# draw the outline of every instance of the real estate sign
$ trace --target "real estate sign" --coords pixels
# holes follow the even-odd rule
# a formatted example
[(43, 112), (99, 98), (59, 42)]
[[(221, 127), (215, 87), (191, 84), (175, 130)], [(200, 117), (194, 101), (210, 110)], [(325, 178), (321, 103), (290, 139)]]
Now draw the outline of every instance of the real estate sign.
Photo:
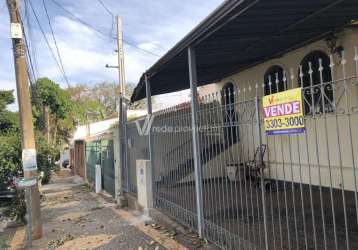
[(263, 99), (264, 124), (265, 130), (268, 135), (276, 135), (291, 134), (304, 133), (305, 129), (303, 109), (302, 92), (302, 88), (297, 88), (265, 96)]

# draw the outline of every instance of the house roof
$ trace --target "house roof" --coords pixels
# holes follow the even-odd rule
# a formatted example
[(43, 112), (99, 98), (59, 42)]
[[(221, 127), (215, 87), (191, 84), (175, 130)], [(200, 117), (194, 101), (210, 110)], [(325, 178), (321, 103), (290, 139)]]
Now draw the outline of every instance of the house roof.
[(145, 86), (144, 75), (147, 74), (150, 78), (152, 95), (164, 94), (189, 88), (187, 47), (194, 46), (196, 53), (198, 80), (198, 87), (218, 81), (227, 76), (240, 71), (269, 59), (278, 57), (287, 52), (319, 39), (332, 32), (338, 31), (358, 18), (358, 0), (302, 0), (298, 1), (278, 0), (227, 0), (171, 49), (142, 75), (131, 98), (131, 103), (145, 98)]

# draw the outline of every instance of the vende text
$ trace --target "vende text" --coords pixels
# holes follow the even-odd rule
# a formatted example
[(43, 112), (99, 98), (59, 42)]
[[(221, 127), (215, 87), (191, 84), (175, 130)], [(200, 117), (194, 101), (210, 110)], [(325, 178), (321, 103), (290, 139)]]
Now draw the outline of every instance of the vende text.
[(289, 115), (296, 114), (300, 113), (300, 103), (299, 101), (295, 101), (290, 103), (285, 103), (271, 106), (267, 107), (264, 107), (264, 114), (265, 118), (271, 117), (284, 116)]

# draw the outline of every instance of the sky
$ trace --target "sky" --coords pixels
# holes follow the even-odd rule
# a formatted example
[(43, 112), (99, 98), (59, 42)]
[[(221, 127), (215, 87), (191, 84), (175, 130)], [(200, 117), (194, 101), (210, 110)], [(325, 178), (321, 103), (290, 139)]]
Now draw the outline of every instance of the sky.
[[(89, 85), (104, 81), (113, 82), (118, 82), (118, 74), (116, 69), (106, 69), (105, 64), (117, 65), (116, 46), (116, 42), (113, 38), (116, 34), (116, 27), (110, 13), (101, 5), (100, 1), (115, 15), (120, 15), (123, 19), (124, 38), (126, 42), (124, 46), (125, 58), (125, 71), (127, 83), (137, 84), (142, 73), (152, 65), (162, 56), (202, 20), (224, 1), (222, 0), (182, 0), (178, 1), (156, 0), (54, 0), (82, 20), (104, 33), (104, 36), (80, 23), (56, 5), (53, 0), (44, 0), (47, 8), (65, 71), (71, 86), (81, 83)], [(56, 51), (42, 0), (20, 0), (22, 17), (27, 33), (27, 37), (32, 49), (32, 59), (37, 77), (48, 77), (58, 83), (65, 88), (67, 85), (46, 44), (29, 4), (30, 1), (37, 15), (42, 28), (54, 52)], [(16, 89), (8, 12), (5, 1), (1, 1), (0, 9), (0, 89)], [(160, 96), (156, 101), (158, 106), (170, 106), (185, 100), (188, 96), (188, 90), (164, 97)], [(17, 110), (17, 103), (8, 107), (12, 110)], [(137, 48), (152, 52), (147, 53)], [(25, 1), (28, 8), (25, 12)]]

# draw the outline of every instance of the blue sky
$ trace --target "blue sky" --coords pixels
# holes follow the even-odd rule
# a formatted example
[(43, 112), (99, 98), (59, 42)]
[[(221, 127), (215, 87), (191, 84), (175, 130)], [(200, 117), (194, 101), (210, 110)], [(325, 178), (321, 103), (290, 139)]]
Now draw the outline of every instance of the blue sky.
[[(79, 83), (90, 84), (103, 81), (117, 81), (117, 73), (115, 69), (107, 69), (103, 66), (108, 63), (116, 66), (116, 55), (113, 50), (117, 47), (115, 41), (110, 39), (112, 17), (100, 4), (98, 0), (55, 0), (74, 14), (109, 36), (104, 37), (74, 20), (50, 0), (45, 0), (51, 20), (65, 69), (71, 85)], [(124, 24), (124, 39), (134, 45), (157, 54), (162, 55), (184, 36), (204, 18), (218, 6), (224, 0), (182, 0), (178, 1), (158, 0), (101, 0), (114, 14), (122, 16)], [(67, 87), (43, 39), (32, 13), (28, 13), (31, 30), (28, 40), (33, 44), (33, 53), (36, 63), (35, 67), (39, 77), (46, 76), (58, 82), (61, 86)], [(9, 35), (9, 18), (4, 0), (0, 5), (0, 61), (0, 89), (16, 89), (14, 74), (13, 60)], [(140, 75), (156, 61), (158, 57), (148, 54), (129, 45), (125, 45), (125, 56), (126, 78), (128, 83), (137, 83)], [(31, 1), (40, 20), (42, 26), (51, 45), (55, 51), (54, 45), (43, 6), (42, 0), (26, 0)], [(159, 98), (157, 103), (172, 104), (187, 96), (186, 92), (174, 94), (172, 98)], [(28, 31), (24, 8), (22, 9), (23, 20)], [(24, 0), (20, 0), (22, 7), (24, 7)], [(16, 109), (16, 105), (12, 105), (11, 109)]]

